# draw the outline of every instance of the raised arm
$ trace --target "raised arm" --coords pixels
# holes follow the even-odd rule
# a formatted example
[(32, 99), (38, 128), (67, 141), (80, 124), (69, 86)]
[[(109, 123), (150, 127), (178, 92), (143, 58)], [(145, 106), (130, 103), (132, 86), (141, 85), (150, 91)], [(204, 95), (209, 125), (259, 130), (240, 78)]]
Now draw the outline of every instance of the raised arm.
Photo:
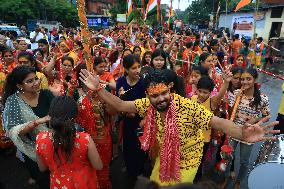
[(278, 124), (278, 122), (276, 121), (271, 123), (266, 126), (262, 126), (262, 124), (268, 121), (270, 117), (267, 117), (263, 118), (257, 123), (253, 125), (249, 124), (247, 124), (241, 127), (236, 126), (232, 121), (220, 118), (216, 116), (213, 116), (209, 124), (212, 128), (219, 130), (225, 133), (234, 138), (250, 143), (254, 143), (260, 141), (268, 140), (270, 139), (274, 139), (274, 137), (271, 137), (267, 135), (270, 134), (275, 134), (281, 132), (278, 130), (270, 130), (270, 127), (271, 128)]
[(170, 53), (171, 49), (173, 45), (180, 36), (176, 35), (174, 35), (168, 47), (165, 51), (168, 53)]
[(215, 109), (220, 103), (222, 99), (226, 93), (227, 90), (229, 86), (230, 81), (232, 80), (232, 76), (233, 76), (231, 72), (230, 73), (230, 68), (232, 67), (229, 67), (222, 73), (223, 77), (224, 83), (223, 83), (221, 88), (217, 95), (216, 94), (213, 98), (212, 96), (212, 108)]
[(43, 72), (49, 79), (52, 78), (53, 78), (53, 76), (52, 72), (55, 66), (57, 56), (55, 55), (54, 54), (48, 64), (44, 67), (43, 68)]
[(135, 106), (134, 101), (124, 101), (122, 100), (118, 97), (110, 93), (103, 88), (101, 89), (99, 88), (97, 92), (98, 96), (105, 102), (108, 104), (117, 111), (120, 112), (137, 113), (136, 107)]
[(119, 98), (116, 96), (110, 93), (103, 88), (100, 87), (99, 83), (99, 79), (97, 76), (93, 76), (86, 70), (82, 70), (80, 73), (80, 80), (90, 89), (96, 92), (97, 92), (98, 96), (106, 103), (108, 104), (117, 111), (122, 112), (137, 113), (136, 107), (135, 106), (134, 101), (124, 101)]

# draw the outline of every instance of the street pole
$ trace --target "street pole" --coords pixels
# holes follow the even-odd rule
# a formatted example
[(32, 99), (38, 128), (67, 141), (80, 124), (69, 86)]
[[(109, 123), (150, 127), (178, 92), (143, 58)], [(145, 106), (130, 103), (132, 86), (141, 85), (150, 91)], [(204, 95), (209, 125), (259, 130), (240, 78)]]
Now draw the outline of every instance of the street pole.
[(141, 0), (142, 8), (142, 18), (144, 22), (145, 14), (145, 0)]
[(253, 39), (255, 37), (256, 31), (256, 20), (258, 12), (259, 6), (259, 0), (256, 0), (255, 14), (254, 17), (254, 28), (253, 32), (254, 30), (253, 35)]
[(225, 29), (227, 27), (227, 23), (228, 9), (228, 0), (226, 0), (225, 4), (226, 2), (225, 13), (225, 25), (224, 23)]

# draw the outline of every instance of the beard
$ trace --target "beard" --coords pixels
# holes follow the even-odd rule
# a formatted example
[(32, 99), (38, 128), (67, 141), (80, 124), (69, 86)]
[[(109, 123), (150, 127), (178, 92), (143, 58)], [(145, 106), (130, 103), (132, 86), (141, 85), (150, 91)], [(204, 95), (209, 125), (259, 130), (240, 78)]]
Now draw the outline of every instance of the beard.
[(169, 107), (170, 103), (171, 102), (166, 100), (161, 102), (160, 102), (154, 105), (153, 105), (157, 111), (162, 112), (166, 111)]

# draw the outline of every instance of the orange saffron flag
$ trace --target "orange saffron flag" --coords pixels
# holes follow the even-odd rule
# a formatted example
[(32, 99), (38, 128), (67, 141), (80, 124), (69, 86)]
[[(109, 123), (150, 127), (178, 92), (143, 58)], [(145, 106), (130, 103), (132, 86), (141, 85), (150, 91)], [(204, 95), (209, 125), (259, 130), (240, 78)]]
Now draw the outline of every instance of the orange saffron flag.
[(241, 0), (236, 7), (234, 11), (236, 12), (237, 11), (243, 7), (249, 4), (250, 4), (251, 0)]

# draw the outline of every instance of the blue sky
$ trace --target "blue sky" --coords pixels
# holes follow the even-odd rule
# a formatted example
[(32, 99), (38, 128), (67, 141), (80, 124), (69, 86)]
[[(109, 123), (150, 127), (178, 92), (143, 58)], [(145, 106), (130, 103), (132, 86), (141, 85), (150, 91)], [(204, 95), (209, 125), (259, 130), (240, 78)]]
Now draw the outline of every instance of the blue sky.
[[(180, 9), (183, 10), (184, 10), (188, 7), (192, 0), (180, 0)], [(173, 8), (176, 9), (178, 8), (178, 0), (173, 0)], [(170, 6), (170, 0), (161, 0), (161, 3), (164, 4), (169, 4)]]

